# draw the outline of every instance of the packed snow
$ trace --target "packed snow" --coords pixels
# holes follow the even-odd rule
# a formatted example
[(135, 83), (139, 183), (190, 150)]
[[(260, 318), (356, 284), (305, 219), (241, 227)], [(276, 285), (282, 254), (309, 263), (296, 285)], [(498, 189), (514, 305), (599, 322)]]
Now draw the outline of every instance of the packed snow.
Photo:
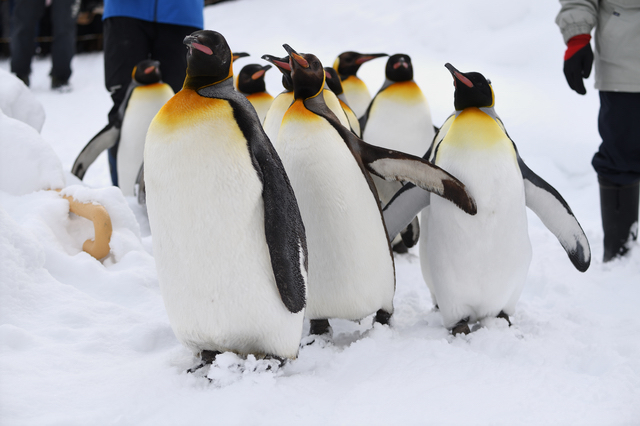
[[(492, 81), (496, 96), (496, 108), (528, 166), (559, 190), (573, 210), (589, 238), (594, 258), (586, 274), (575, 270), (557, 240), (531, 211), (528, 220), (534, 254), (524, 291), (509, 328), (504, 320), (486, 320), (469, 335), (449, 335), (422, 279), (417, 248), (396, 257), (397, 288), (392, 326), (373, 325), (371, 316), (358, 323), (335, 320), (332, 342), (301, 347), (298, 358), (279, 369), (266, 370), (253, 356), (243, 361), (233, 354), (222, 354), (207, 379), (185, 371), (198, 362), (174, 337), (160, 296), (147, 217), (136, 201), (110, 185), (106, 155), (100, 155), (81, 182), (69, 172), (78, 152), (104, 126), (111, 103), (103, 82), (103, 54), (78, 54), (73, 60), (72, 92), (61, 93), (50, 91), (50, 58), (34, 59), (30, 90), (15, 82), (6, 59), (0, 61), (0, 361), (0, 425), (182, 425), (186, 424), (459, 425), (640, 425), (640, 249), (635, 242), (629, 256), (603, 265), (597, 178), (589, 162), (599, 143), (597, 128), (598, 97), (590, 77), (586, 97), (570, 91), (562, 73), (563, 42), (554, 20), (560, 5), (555, 1), (517, 2), (506, 0), (444, 2), (435, 0), (321, 2), (238, 0), (205, 8), (205, 27), (223, 33), (233, 50), (252, 54), (235, 62), (236, 73), (245, 63), (262, 63), (261, 54), (284, 55), (283, 42), (300, 52), (312, 52), (329, 66), (341, 51), (407, 53), (412, 57), (416, 80), (429, 100), (434, 123), (440, 125), (453, 108), (452, 78), (443, 65), (448, 61), (462, 71), (479, 71)], [(110, 255), (101, 262), (82, 251), (82, 242), (93, 235), (89, 220), (69, 214), (69, 204), (53, 188), (80, 201), (103, 204), (110, 213), (113, 225)], [(373, 95), (383, 83), (385, 58), (364, 64), (359, 73)], [(281, 91), (280, 76), (274, 68), (267, 73), (268, 91), (274, 95)], [(238, 268), (252, 259), (238, 259)]]

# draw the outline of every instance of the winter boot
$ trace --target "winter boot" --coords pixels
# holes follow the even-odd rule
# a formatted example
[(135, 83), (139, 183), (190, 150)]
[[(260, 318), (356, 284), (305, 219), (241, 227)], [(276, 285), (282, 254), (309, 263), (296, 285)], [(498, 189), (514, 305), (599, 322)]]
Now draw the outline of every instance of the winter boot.
[(630, 236), (633, 240), (637, 240), (638, 230), (639, 182), (632, 184), (623, 186), (614, 184), (604, 179), (599, 177), (600, 190), (601, 212), (604, 235), (604, 251), (603, 262), (607, 262), (618, 256), (623, 256), (629, 249), (627, 244)]

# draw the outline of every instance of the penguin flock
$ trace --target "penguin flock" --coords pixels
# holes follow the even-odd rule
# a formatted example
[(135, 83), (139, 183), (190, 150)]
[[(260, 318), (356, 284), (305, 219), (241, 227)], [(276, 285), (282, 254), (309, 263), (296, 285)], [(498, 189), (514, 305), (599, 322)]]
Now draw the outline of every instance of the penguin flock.
[[(160, 288), (172, 329), (179, 341), (202, 360), (190, 373), (211, 362), (223, 351), (283, 361), (296, 358), (301, 345), (331, 340), (333, 319), (359, 320), (371, 316), (380, 324), (391, 323), (396, 285), (393, 247), (401, 243), (408, 247), (419, 243), (422, 274), (445, 326), (453, 335), (470, 333), (473, 325), (486, 318), (502, 318), (510, 323), (526, 279), (532, 252), (527, 226), (526, 208), (533, 210), (558, 239), (577, 269), (584, 272), (590, 265), (590, 248), (585, 234), (562, 195), (525, 165), (494, 108), (495, 98), (491, 83), (477, 72), (463, 73), (446, 63), (454, 81), (454, 111), (439, 129), (433, 125), (428, 101), (414, 80), (410, 55), (341, 53), (331, 67), (324, 67), (315, 54), (301, 53), (284, 43), (285, 56), (262, 55), (270, 65), (246, 64), (234, 83), (233, 62), (236, 58), (222, 34), (204, 29), (185, 38), (188, 65), (184, 87), (155, 111), (143, 141), (144, 159), (118, 160), (118, 177), (143, 165), (146, 203)], [(356, 74), (362, 63), (388, 55), (384, 84), (373, 98)], [(121, 156), (126, 138), (105, 128), (85, 148), (73, 168), (83, 173), (99, 152), (119, 136)], [(274, 97), (267, 93), (263, 75), (273, 66), (282, 73), (283, 92)], [(310, 337), (302, 337), (305, 318), (310, 323)], [(136, 99), (131, 95), (122, 122)]]

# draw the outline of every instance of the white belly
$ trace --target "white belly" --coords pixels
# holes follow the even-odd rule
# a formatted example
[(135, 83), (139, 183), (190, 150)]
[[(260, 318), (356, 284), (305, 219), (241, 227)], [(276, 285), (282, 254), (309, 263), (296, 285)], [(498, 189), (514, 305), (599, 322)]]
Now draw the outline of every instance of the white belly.
[(263, 121), (263, 127), (269, 139), (274, 145), (277, 140), (278, 134), (284, 115), (294, 99), (292, 92), (283, 92), (276, 97), (270, 106)]
[(277, 290), (265, 237), (262, 186), (251, 163), (246, 144), (228, 144), (226, 138), (237, 138), (239, 131), (212, 119), (190, 127), (183, 127), (173, 133), (164, 128), (151, 126), (145, 150), (145, 176), (147, 188), (147, 203), (161, 290), (171, 325), (178, 339), (196, 353), (203, 349), (244, 353), (263, 353), (295, 358), (301, 336), (304, 311), (293, 314), (286, 309)]
[(351, 76), (342, 81), (343, 88), (343, 92), (347, 100), (347, 103), (351, 108), (355, 115), (359, 118), (365, 114), (371, 100), (371, 96), (368, 89), (362, 80), (354, 76)]
[(421, 264), (424, 278), (438, 304), (447, 328), (453, 327), (459, 320), (468, 317), (473, 321), (498, 314), (502, 311), (509, 315), (513, 313), (525, 281), (531, 257), (531, 248), (528, 234), (523, 182), (512, 151), (480, 150), (467, 150), (449, 153), (436, 163), (464, 182), (477, 204), (479, 212), (474, 216), (468, 215), (441, 197), (432, 196), (430, 205), (422, 214), (423, 233), (420, 242)]
[(289, 121), (285, 118), (285, 123), (280, 130), (277, 146), (297, 197), (307, 234), (309, 262), (307, 317), (313, 319), (329, 318), (360, 319), (382, 308), (389, 313), (393, 313), (393, 297), (395, 290), (394, 266), (379, 210), (364, 177), (352, 155), (336, 131), (324, 119), (312, 123)]
[(388, 88), (376, 97), (368, 118), (362, 138), (368, 143), (422, 157), (428, 149), (434, 137), (434, 130), (429, 107), (426, 100), (416, 87), (419, 92), (407, 95), (407, 90), (393, 90), (395, 85)]
[(139, 87), (133, 90), (123, 120), (117, 156), (118, 184), (125, 196), (133, 196), (136, 180), (143, 161), (144, 143), (149, 125), (162, 106), (173, 96), (173, 92), (168, 85), (157, 85), (160, 87)]

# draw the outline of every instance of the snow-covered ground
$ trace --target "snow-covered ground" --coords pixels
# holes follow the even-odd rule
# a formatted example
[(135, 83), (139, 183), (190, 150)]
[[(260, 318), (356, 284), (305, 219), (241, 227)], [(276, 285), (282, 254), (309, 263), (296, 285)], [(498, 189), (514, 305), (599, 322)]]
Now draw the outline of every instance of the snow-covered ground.
[[(640, 249), (636, 243), (629, 257), (603, 265), (597, 181), (589, 162), (599, 143), (597, 128), (598, 97), (590, 78), (586, 97), (570, 91), (562, 73), (563, 42), (554, 21), (559, 6), (555, 0), (522, 1), (356, 0), (349, 1), (239, 0), (205, 8), (206, 27), (223, 33), (234, 50), (252, 54), (236, 62), (236, 70), (266, 53), (284, 56), (283, 42), (302, 52), (313, 52), (328, 66), (341, 51), (408, 53), (413, 59), (415, 78), (429, 99), (435, 124), (440, 124), (452, 110), (453, 80), (443, 65), (448, 61), (462, 71), (480, 71), (493, 82), (497, 109), (529, 167), (557, 188), (568, 201), (590, 240), (594, 258), (587, 273), (576, 272), (555, 237), (530, 213), (530, 231), (534, 254), (526, 286), (510, 328), (501, 320), (490, 321), (469, 336), (449, 336), (421, 278), (418, 249), (397, 258), (397, 289), (392, 327), (374, 325), (370, 317), (359, 323), (335, 321), (333, 344), (302, 347), (298, 359), (276, 372), (238, 372), (220, 369), (214, 383), (184, 372), (196, 361), (172, 334), (159, 291), (148, 223), (141, 208), (110, 185), (106, 156), (99, 157), (81, 183), (68, 172), (85, 143), (105, 125), (111, 100), (103, 85), (103, 58), (99, 53), (74, 57), (71, 94), (49, 91), (50, 58), (34, 60), (31, 89), (47, 114), (41, 136), (0, 115), (1, 178), (0, 199), (0, 425), (121, 425), (248, 424), (397, 425), (640, 425)], [(113, 217), (112, 253), (102, 264), (80, 250), (93, 231), (85, 219), (69, 216), (67, 202), (51, 191), (36, 191), (47, 186), (61, 186), (66, 177), (66, 193), (105, 205)], [(384, 81), (384, 58), (365, 64), (359, 73), (374, 94)], [(281, 90), (279, 74), (273, 69), (267, 75), (268, 90), (275, 95)], [(219, 362), (233, 364), (236, 357), (226, 354)], [(2, 60), (0, 69), (9, 70), (8, 60)]]

